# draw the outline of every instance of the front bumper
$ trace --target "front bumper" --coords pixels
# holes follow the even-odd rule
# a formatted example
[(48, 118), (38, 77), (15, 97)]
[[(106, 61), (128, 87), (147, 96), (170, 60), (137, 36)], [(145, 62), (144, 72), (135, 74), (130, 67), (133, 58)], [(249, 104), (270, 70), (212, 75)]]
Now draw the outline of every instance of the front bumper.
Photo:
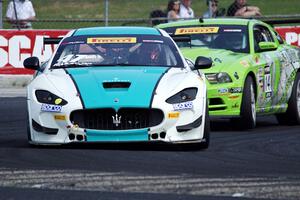
[(207, 92), (208, 99), (209, 105), (209, 115), (215, 117), (219, 116), (226, 117), (239, 116), (240, 114), (241, 103), (242, 101), (243, 88), (236, 85), (232, 83), (227, 83), (223, 84), (206, 84), (209, 85)]
[[(204, 116), (202, 114), (205, 110), (205, 100), (200, 103), (195, 103), (193, 109), (174, 111), (172, 105), (167, 104), (157, 109), (161, 109), (164, 116), (162, 122), (155, 126), (136, 129), (120, 130), (101, 130), (84, 128), (73, 121), (71, 116), (73, 111), (66, 106), (62, 109), (61, 113), (45, 112), (40, 111), (40, 105), (36, 104), (36, 112), (31, 114), (31, 118), (30, 122), (32, 142), (38, 144), (62, 144), (76, 142), (136, 142), (159, 141), (172, 143), (176, 142), (195, 141), (200, 141), (203, 137), (203, 132)], [(109, 116), (112, 122), (113, 124), (113, 117)]]

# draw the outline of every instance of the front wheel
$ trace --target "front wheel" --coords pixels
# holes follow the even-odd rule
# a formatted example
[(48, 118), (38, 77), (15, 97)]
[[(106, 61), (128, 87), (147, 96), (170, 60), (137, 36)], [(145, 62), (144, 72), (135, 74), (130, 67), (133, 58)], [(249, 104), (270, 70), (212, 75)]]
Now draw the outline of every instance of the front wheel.
[(300, 73), (298, 72), (295, 79), (293, 87), (291, 96), (288, 103), (288, 108), (286, 112), (286, 113), (281, 114), (277, 114), (276, 117), (279, 123), (279, 124), (288, 125), (299, 125), (300, 123)]
[(255, 95), (254, 82), (253, 80), (249, 75), (246, 79), (245, 83), (244, 88), (242, 99), (241, 110), (240, 115), (241, 125), (243, 129), (250, 129), (255, 128), (256, 124), (256, 102)]
[(203, 139), (204, 141), (200, 143), (200, 148), (203, 149), (207, 149), (209, 147), (210, 139), (210, 122), (209, 115), (208, 106), (208, 102), (206, 102), (206, 106), (205, 119), (204, 128)]
[(27, 121), (26, 119), (27, 123), (26, 124), (27, 128), (26, 126), (27, 130), (27, 139), (30, 144), (32, 141), (30, 128), (29, 115), (27, 112)]

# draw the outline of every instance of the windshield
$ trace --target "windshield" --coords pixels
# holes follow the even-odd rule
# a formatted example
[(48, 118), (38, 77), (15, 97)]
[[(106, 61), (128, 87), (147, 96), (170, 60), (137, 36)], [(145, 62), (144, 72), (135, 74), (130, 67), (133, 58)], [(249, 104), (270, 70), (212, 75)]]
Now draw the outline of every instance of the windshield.
[(106, 35), (97, 35), (95, 36), (77, 36), (66, 38), (59, 47), (50, 67), (53, 68), (87, 67), (92, 66), (159, 66), (178, 67), (182, 67), (183, 65), (180, 55), (171, 39), (162, 36), (142, 35), (120, 35), (116, 36)]
[(205, 47), (213, 49), (222, 49), (229, 50), (234, 52), (243, 53), (249, 53), (249, 46), (247, 30), (247, 26), (235, 25), (214, 25), (210, 26), (200, 26), (196, 27), (194, 26), (176, 27), (164, 28), (168, 33), (175, 37), (188, 36), (190, 40), (180, 41), (176, 42), (179, 47)]

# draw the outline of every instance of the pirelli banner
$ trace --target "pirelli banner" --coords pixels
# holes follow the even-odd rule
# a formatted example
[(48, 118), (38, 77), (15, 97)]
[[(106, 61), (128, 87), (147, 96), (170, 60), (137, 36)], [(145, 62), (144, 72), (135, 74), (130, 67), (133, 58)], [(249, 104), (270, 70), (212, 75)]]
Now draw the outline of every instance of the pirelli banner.
[(43, 37), (51, 37), (55, 38), (64, 36), (69, 30), (26, 30), (22, 31), (12, 30), (0, 30), (0, 74), (31, 74), (34, 72), (31, 70), (24, 69), (23, 65), (23, 61), (27, 58), (33, 56), (39, 57), (42, 62), (50, 58), (53, 52), (56, 47), (55, 45), (43, 45)]
[(278, 33), (283, 37), (288, 44), (293, 44), (291, 45), (299, 46), (300, 48), (300, 26), (290, 26), (288, 27), (277, 27), (275, 28)]
[[(49, 37), (54, 38), (63, 36), (70, 30), (26, 30), (22, 31), (12, 30), (0, 30), (0, 74), (15, 74), (19, 75), (24, 74), (31, 74), (34, 72), (23, 68), (23, 61), (30, 56), (34, 56), (39, 57), (42, 62), (50, 58), (54, 51), (57, 45), (43, 45), (43, 37)], [(277, 27), (276, 29), (279, 33), (287, 42), (289, 44), (295, 45), (300, 47), (300, 26), (295, 27)], [(199, 28), (199, 32), (208, 31), (213, 33), (216, 29), (203, 30)], [(98, 38), (96, 38), (96, 42), (103, 42), (103, 41)]]

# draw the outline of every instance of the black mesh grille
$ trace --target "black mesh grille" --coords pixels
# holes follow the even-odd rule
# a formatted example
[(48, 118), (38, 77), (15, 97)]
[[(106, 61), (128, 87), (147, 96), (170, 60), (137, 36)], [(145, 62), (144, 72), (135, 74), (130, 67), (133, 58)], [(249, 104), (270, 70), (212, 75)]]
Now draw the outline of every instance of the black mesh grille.
[(77, 124), (81, 128), (101, 130), (119, 130), (138, 129), (147, 128), (155, 126), (159, 124), (163, 121), (164, 115), (162, 111), (158, 109), (131, 108), (122, 108), (116, 113), (114, 109), (90, 109), (73, 111), (71, 114), (70, 119), (73, 124)]

